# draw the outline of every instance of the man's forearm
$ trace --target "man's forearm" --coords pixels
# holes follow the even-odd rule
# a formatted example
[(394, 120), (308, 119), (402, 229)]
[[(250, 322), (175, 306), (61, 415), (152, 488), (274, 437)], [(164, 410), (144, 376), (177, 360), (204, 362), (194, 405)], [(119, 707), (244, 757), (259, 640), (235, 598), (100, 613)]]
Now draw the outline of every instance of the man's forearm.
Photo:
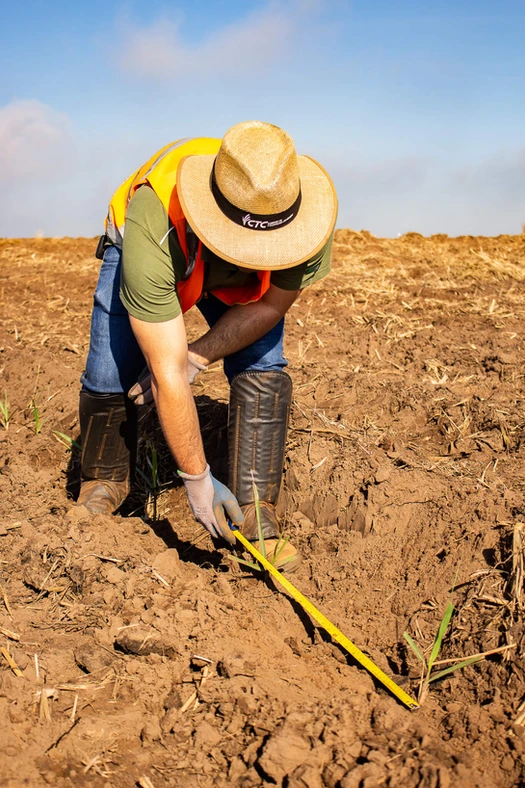
[(276, 325), (282, 317), (282, 313), (277, 310), (272, 306), (260, 301), (251, 304), (232, 306), (214, 325), (209, 331), (197, 340), (189, 345), (190, 349), (202, 363), (207, 365), (234, 353), (246, 347), (262, 337)]
[(206, 463), (195, 404), (188, 381), (188, 370), (187, 341), (183, 317), (180, 315), (171, 320), (159, 323), (147, 323), (130, 315), (130, 324), (147, 362), (151, 375), (151, 388), (162, 428), (169, 447), (180, 470), (188, 474), (197, 475), (204, 471)]
[(185, 373), (176, 373), (168, 378), (159, 380), (152, 378), (152, 388), (159, 418), (168, 446), (180, 470), (193, 475), (199, 474), (206, 468), (206, 461), (200, 431), (198, 417), (193, 396)]

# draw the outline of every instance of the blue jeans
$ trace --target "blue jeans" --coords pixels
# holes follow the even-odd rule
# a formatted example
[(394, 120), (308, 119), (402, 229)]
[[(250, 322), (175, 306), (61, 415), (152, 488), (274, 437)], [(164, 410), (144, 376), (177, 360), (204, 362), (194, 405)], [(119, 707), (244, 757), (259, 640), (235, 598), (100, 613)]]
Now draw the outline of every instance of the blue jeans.
[[(127, 392), (136, 381), (146, 363), (130, 325), (128, 314), (119, 297), (121, 261), (121, 250), (112, 246), (106, 249), (100, 271), (98, 283), (95, 292), (91, 325), (90, 344), (85, 370), (81, 378), (83, 388), (93, 393), (112, 394)], [(239, 373), (245, 371), (266, 371), (283, 369), (288, 363), (283, 355), (284, 317), (275, 327), (254, 343), (224, 359), (224, 370), (229, 382)], [(212, 295), (200, 300), (197, 306), (210, 327), (230, 308)]]

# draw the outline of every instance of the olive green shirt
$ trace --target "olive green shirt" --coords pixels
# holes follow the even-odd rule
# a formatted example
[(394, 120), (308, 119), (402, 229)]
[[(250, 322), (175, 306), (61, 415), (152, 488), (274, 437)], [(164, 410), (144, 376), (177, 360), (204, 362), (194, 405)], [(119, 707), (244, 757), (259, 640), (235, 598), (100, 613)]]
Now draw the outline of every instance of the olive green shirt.
[[(165, 322), (178, 316), (182, 312), (176, 286), (183, 278), (186, 271), (186, 260), (173, 226), (162, 203), (150, 187), (142, 187), (136, 191), (129, 204), (126, 217), (123, 247), (120, 299), (131, 316), (146, 322)], [(271, 273), (271, 283), (284, 290), (298, 290), (317, 282), (330, 272), (332, 236), (329, 241), (314, 258), (297, 266)], [(258, 276), (256, 272), (241, 268), (222, 259), (203, 246), (202, 255), (205, 266), (204, 293), (230, 286), (241, 286)]]

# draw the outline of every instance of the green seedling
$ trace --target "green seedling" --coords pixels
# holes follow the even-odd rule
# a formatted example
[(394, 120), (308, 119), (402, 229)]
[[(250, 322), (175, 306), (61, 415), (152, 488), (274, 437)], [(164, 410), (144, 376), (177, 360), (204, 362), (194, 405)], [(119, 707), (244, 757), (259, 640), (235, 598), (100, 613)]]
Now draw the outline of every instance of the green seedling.
[(421, 664), (422, 668), (418, 696), (418, 702), (422, 704), (428, 693), (430, 683), (438, 680), (456, 671), (480, 661), (485, 658), (486, 654), (479, 654), (456, 662), (443, 670), (433, 671), (436, 661), (441, 649), (443, 639), (449, 625), (454, 609), (453, 605), (449, 600), (442, 619), (440, 623), (428, 661), (417, 644), (411, 637), (408, 632), (404, 632), (404, 637), (407, 643)]
[(64, 433), (56, 430), (52, 430), (52, 433), (59, 442), (63, 444), (71, 451), (75, 450), (79, 452), (81, 451), (81, 447), (79, 443), (74, 440)]
[(151, 449), (151, 458), (148, 458), (148, 465), (150, 466), (151, 474), (152, 485), (152, 489), (156, 492), (158, 491), (158, 456), (156, 448), (152, 444)]
[[(260, 507), (260, 500), (258, 490), (252, 479), (252, 488), (254, 500), (258, 533), (259, 553), (275, 567), (278, 562), (278, 558), (284, 548), (289, 540), (289, 536), (285, 537), (281, 536), (278, 541), (273, 555), (270, 559), (267, 557), (265, 543), (262, 529)], [(234, 555), (228, 557), (258, 572), (264, 572), (265, 568), (258, 562), (252, 562)], [(279, 562), (281, 566), (294, 559), (291, 555), (287, 560)]]
[[(252, 491), (253, 491), (258, 533), (259, 544), (261, 555), (266, 559), (266, 552), (262, 529), (260, 510), (260, 500), (257, 488), (252, 478)], [(265, 571), (261, 564), (252, 562), (234, 555), (228, 557), (258, 572)]]
[(151, 493), (153, 504), (153, 520), (157, 521), (157, 502), (159, 490), (158, 475), (158, 455), (156, 447), (153, 443), (149, 442), (148, 445), (150, 449), (150, 456), (146, 458), (147, 465), (149, 466), (150, 472), (149, 478), (140, 468), (137, 468), (137, 472), (143, 479)]
[(9, 404), (7, 391), (4, 391), (4, 399), (0, 401), (0, 418), (3, 429), (8, 429), (10, 417), (9, 416)]
[(35, 435), (38, 435), (41, 431), (43, 424), (39, 411), (38, 407), (34, 399), (31, 400), (31, 405), (33, 413), (34, 425), (34, 429)]

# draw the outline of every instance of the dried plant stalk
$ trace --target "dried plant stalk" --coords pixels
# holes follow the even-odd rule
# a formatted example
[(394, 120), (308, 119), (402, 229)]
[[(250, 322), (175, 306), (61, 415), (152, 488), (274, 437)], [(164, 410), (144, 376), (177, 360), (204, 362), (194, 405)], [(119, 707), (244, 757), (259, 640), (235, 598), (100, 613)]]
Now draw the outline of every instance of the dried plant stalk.
[(518, 608), (521, 609), (522, 605), (524, 574), (525, 528), (525, 523), (521, 522), (516, 522), (514, 526), (513, 535), (512, 559), (513, 563), (512, 570), (512, 579), (511, 592)]
[(0, 648), (0, 652), (4, 657), (8, 663), (10, 668), (16, 676), (20, 677), (24, 675), (12, 657), (9, 653), (6, 648)]

